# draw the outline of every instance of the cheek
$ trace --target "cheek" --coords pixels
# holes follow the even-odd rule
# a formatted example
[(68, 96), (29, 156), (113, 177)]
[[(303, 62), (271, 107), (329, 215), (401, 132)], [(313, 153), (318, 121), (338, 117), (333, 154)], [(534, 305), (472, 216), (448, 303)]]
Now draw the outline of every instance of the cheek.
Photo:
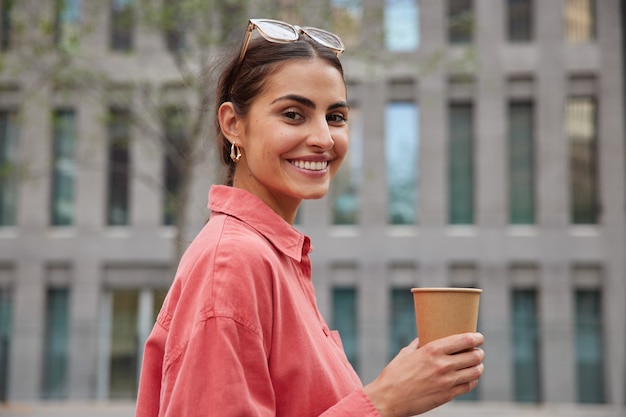
[(335, 152), (340, 159), (343, 159), (345, 155), (348, 151), (349, 145), (349, 137), (347, 132), (341, 132), (341, 133), (333, 136)]

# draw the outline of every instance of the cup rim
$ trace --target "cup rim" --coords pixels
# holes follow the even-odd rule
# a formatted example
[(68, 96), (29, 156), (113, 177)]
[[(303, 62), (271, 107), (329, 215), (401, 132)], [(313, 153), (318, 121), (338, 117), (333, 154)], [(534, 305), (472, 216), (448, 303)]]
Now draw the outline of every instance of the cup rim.
[(476, 288), (454, 287), (418, 287), (414, 288), (410, 288), (412, 293), (423, 292), (458, 292), (471, 293), (475, 293), (480, 294), (484, 290)]

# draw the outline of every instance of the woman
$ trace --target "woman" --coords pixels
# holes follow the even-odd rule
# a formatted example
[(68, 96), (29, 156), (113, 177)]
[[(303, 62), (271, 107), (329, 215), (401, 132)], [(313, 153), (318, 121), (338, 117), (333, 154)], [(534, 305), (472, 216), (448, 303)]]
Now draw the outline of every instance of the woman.
[[(425, 412), (473, 389), (483, 371), (482, 335), (471, 333), (441, 339), (418, 349), (416, 340), (402, 350), (373, 382), (364, 387), (344, 354), (338, 334), (330, 330), (318, 311), (311, 279), (310, 240), (292, 226), (302, 199), (323, 198), (348, 149), (348, 108), (343, 70), (338, 57), (344, 47), (337, 36), (315, 28), (302, 28), (271, 20), (251, 20), (241, 50), (226, 67), (218, 85), (216, 116), (218, 138), (222, 159), (227, 167), (226, 185), (212, 186), (209, 196), (210, 220), (188, 248), (146, 346), (137, 405), (137, 417), (246, 416), (408, 416)], [(263, 36), (250, 40), (255, 29)]]

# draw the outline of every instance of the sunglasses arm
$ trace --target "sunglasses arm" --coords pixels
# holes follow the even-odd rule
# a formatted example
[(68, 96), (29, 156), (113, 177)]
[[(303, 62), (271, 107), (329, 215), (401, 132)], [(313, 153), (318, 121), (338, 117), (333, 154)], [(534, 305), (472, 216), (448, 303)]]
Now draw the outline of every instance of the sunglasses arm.
[(249, 22), (244, 39), (242, 45), (240, 54), (238, 62), (240, 64), (242, 62), (248, 47), (249, 43), (250, 42), (252, 33), (255, 27), (254, 23), (250, 22)]

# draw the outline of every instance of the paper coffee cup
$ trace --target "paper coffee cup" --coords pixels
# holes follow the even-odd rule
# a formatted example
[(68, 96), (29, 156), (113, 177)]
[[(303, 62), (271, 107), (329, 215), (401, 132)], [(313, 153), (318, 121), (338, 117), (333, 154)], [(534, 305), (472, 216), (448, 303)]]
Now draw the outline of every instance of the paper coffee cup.
[(481, 289), (467, 288), (411, 288), (414, 298), (416, 321), (420, 347), (434, 340), (455, 334), (470, 332), (476, 332)]

